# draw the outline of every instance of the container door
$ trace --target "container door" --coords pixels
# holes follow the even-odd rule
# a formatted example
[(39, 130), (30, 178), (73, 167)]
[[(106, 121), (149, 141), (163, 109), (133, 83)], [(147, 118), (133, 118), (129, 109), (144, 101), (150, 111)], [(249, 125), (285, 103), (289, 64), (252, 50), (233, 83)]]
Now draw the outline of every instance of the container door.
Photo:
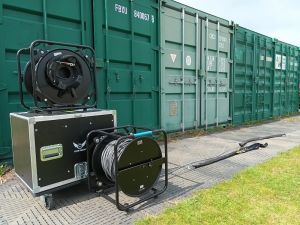
[(282, 116), (287, 114), (288, 112), (288, 101), (287, 84), (288, 80), (287, 65), (287, 56), (285, 50), (285, 46), (281, 43), (275, 45), (275, 65), (274, 86), (274, 116)]
[(102, 0), (98, 1), (94, 1), (94, 41), (97, 58), (97, 68), (98, 104), (101, 108), (117, 110), (118, 120), (118, 125), (126, 125), (130, 124), (153, 128), (159, 127), (159, 69), (158, 27), (159, 21), (158, 7), (159, 5), (157, 0), (145, 1), (147, 0), (132, 1), (110, 0)]
[(293, 65), (291, 63), (291, 70), (293, 74), (293, 78), (291, 82), (294, 84), (292, 84), (293, 88), (293, 112), (298, 112), (299, 110), (299, 83), (300, 73), (299, 68), (300, 70), (299, 63), (300, 57), (299, 53), (300, 51), (298, 49), (294, 49), (294, 55), (290, 58), (292, 59)]
[(288, 78), (287, 87), (289, 99), (288, 102), (289, 102), (289, 106), (288, 111), (289, 109), (289, 114), (294, 114), (292, 113), (298, 112), (299, 99), (298, 94), (299, 96), (299, 80), (298, 63), (297, 61), (299, 56), (297, 48), (290, 46), (289, 45), (288, 50), (287, 64)]
[(209, 126), (217, 126), (220, 124), (224, 124), (231, 120), (229, 107), (230, 101), (230, 83), (232, 67), (231, 54), (231, 36), (232, 32), (230, 28), (223, 26), (219, 22), (213, 23), (208, 20), (201, 20), (202, 27), (202, 48), (201, 52), (202, 58), (201, 62), (203, 74), (201, 81), (201, 125), (206, 128)]
[(169, 131), (175, 131), (195, 128), (198, 127), (200, 114), (199, 109), (199, 105), (200, 101), (199, 96), (199, 83), (198, 79), (200, 46), (199, 40), (200, 32), (198, 21), (198, 14), (191, 15), (186, 13), (184, 8), (175, 9), (163, 5), (161, 13), (161, 42), (162, 52), (161, 75), (162, 92), (161, 101), (161, 114), (162, 128), (163, 128)]
[(233, 108), (234, 114), (233, 119), (233, 123), (237, 125), (253, 121), (262, 120), (271, 116), (272, 102), (272, 78), (273, 76), (272, 39), (240, 27), (236, 27), (235, 34), (235, 46), (234, 69), (234, 97)]
[(277, 117), (292, 114), (298, 112), (299, 102), (299, 51), (297, 47), (281, 42), (276, 40), (273, 45), (274, 51), (273, 55), (274, 59), (274, 65), (273, 63), (274, 71), (274, 79), (273, 84), (274, 88), (273, 99), (273, 116)]
[(234, 72), (234, 116), (233, 120), (234, 124), (241, 124), (252, 120), (253, 116), (255, 101), (256, 92), (254, 83), (256, 82), (253, 77), (254, 53), (254, 48), (253, 37), (246, 31), (240, 30), (240, 28), (236, 29), (235, 43), (235, 57), (234, 61), (235, 65)]
[(262, 120), (267, 119), (272, 117), (272, 98), (273, 84), (272, 86), (273, 78), (273, 42), (268, 38), (264, 36), (257, 35), (256, 46), (257, 58), (256, 62), (257, 68), (256, 91), (257, 89), (256, 96), (256, 116), (255, 120)]
[[(0, 159), (9, 159), (12, 157), (11, 150), (10, 125), (9, 120), (9, 113), (12, 112), (24, 111), (20, 104), (18, 89), (18, 81), (16, 65), (16, 53), (21, 48), (28, 47), (33, 40), (40, 39), (81, 44), (92, 45), (92, 25), (91, 11), (92, 7), (90, 1), (80, 0), (34, 0), (30, 1), (4, 0), (0, 0), (0, 32), (1, 36), (0, 47), (0, 101), (1, 105), (0, 116)], [(24, 96), (28, 104), (30, 100), (29, 96)], [(27, 62), (25, 58), (22, 63), (23, 65)]]

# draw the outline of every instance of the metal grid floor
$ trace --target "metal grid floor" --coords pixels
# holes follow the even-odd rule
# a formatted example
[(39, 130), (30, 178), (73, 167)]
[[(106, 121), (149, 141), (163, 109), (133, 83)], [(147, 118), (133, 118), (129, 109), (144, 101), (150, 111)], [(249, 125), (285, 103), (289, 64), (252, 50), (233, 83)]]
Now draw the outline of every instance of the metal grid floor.
[[(287, 119), (258, 126), (217, 133), (207, 136), (188, 138), (176, 141), (172, 141), (169, 145), (169, 161), (170, 173), (169, 186), (166, 192), (156, 199), (149, 201), (145, 204), (138, 206), (135, 211), (127, 213), (118, 211), (113, 203), (107, 200), (105, 197), (95, 193), (89, 193), (86, 186), (84, 184), (66, 189), (62, 191), (55, 193), (55, 209), (51, 211), (46, 210), (38, 198), (34, 198), (18, 180), (15, 175), (5, 183), (0, 186), (0, 224), (70, 224), (74, 225), (95, 224), (131, 224), (138, 219), (146, 215), (151, 215), (156, 214), (181, 199), (188, 196), (193, 192), (202, 189), (208, 188), (217, 183), (230, 178), (239, 171), (247, 167), (260, 163), (273, 157), (279, 153), (287, 150), (300, 144), (300, 116)], [(222, 154), (237, 147), (237, 142), (253, 137), (269, 135), (283, 132), (288, 136), (265, 141), (269, 143), (269, 147), (237, 156), (205, 167), (194, 170), (185, 165), (192, 162), (205, 159)]]

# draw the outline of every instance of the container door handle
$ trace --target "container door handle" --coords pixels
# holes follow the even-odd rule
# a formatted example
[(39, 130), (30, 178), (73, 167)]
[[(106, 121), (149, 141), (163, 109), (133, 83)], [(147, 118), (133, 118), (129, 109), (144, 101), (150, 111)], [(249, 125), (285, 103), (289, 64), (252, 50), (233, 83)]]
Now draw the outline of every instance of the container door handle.
[(119, 73), (115, 72), (114, 75), (115, 73), (116, 80), (117, 82), (120, 81), (120, 77)]
[(139, 80), (141, 84), (142, 82), (145, 78), (141, 75), (139, 75)]

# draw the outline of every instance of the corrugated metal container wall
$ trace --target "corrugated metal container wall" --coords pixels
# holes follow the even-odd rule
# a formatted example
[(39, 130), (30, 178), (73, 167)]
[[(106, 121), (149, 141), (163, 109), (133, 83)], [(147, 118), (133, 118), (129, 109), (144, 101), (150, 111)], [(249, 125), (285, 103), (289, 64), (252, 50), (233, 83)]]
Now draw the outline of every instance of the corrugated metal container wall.
[[(7, 0), (0, 0), (0, 32), (1, 36), (0, 47), (0, 101), (1, 105), (0, 116), (0, 160), (12, 159), (9, 117), (10, 112), (24, 111), (19, 102), (18, 85), (18, 79), (16, 69), (16, 56), (17, 50), (28, 46), (34, 39), (46, 39), (54, 41), (58, 41), (92, 45), (92, 31), (91, 26), (92, 22), (91, 13), (92, 8), (91, 1), (79, 0), (33, 0), (29, 1)], [(27, 97), (27, 101), (31, 98)], [(26, 63), (24, 60), (23, 65)]]
[(273, 115), (276, 116), (288, 115), (293, 113), (298, 112), (299, 99), (298, 95), (299, 91), (299, 65), (298, 67), (299, 59), (299, 52), (298, 47), (275, 40), (275, 63), (274, 86), (274, 110)]
[(228, 21), (205, 13), (178, 3), (173, 1), (166, 0), (162, 2), (161, 13), (161, 46), (162, 50), (161, 73), (161, 127), (169, 131), (191, 129), (199, 127), (217, 126), (222, 123), (227, 123), (230, 119), (230, 99), (231, 59), (231, 37), (233, 33)]
[(99, 69), (97, 77), (97, 81), (99, 94), (99, 104), (102, 108), (109, 109), (116, 109), (118, 113), (118, 125), (134, 124), (152, 128), (159, 128), (159, 0), (153, 0), (126, 1), (122, 0), (100, 0), (94, 2), (94, 31), (95, 35), (94, 39), (97, 58), (97, 65)]
[(299, 56), (299, 52), (297, 47), (280, 42), (266, 36), (247, 29), (242, 27), (236, 26), (235, 31), (234, 50), (234, 93), (233, 110), (234, 114), (233, 119), (233, 123), (239, 125), (247, 122), (263, 120), (278, 116), (287, 115), (298, 111), (299, 69), (298, 64)]
[(272, 38), (254, 32), (241, 27), (236, 27), (235, 32), (235, 42), (234, 75), (234, 99), (233, 104), (234, 110), (233, 123), (236, 124), (241, 124), (246, 122), (260, 120), (270, 118), (272, 117), (273, 92), (274, 56), (274, 46)]

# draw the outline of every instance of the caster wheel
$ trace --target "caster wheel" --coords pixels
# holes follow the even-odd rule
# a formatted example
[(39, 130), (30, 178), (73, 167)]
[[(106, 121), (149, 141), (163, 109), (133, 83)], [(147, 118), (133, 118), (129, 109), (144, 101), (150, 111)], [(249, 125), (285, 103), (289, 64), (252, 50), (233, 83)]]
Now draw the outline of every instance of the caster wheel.
[(155, 194), (159, 191), (155, 188), (153, 188), (151, 189), (153, 194)]
[(52, 194), (49, 194), (41, 196), (41, 199), (46, 209), (51, 210), (54, 208), (54, 203), (53, 196)]
[[(125, 209), (126, 212), (128, 213), (132, 210), (129, 208)], [(124, 207), (128, 207), (129, 205), (130, 204), (126, 203), (125, 202)]]
[[(152, 194), (155, 195), (158, 191), (156, 188), (152, 188)], [(152, 198), (156, 199), (158, 198), (158, 195), (157, 195)]]

